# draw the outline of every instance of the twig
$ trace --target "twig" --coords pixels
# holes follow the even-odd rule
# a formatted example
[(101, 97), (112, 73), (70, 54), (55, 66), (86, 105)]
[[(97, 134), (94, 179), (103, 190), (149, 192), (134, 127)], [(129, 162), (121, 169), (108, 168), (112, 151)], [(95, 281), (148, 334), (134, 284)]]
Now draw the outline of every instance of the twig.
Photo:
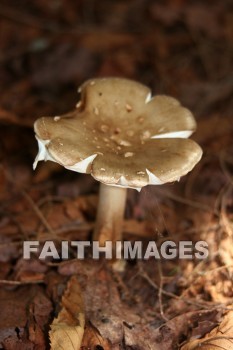
[(189, 206), (196, 208), (200, 210), (206, 211), (212, 213), (216, 214), (214, 215), (219, 215), (219, 213), (217, 212), (209, 206), (199, 202), (191, 200), (169, 192), (168, 191), (160, 190), (163, 195), (173, 200)]
[[(216, 211), (218, 210), (218, 211), (220, 210), (217, 208), (221, 207), (221, 205), (222, 197), (224, 193), (228, 187), (228, 183), (226, 184), (224, 184), (218, 193), (217, 197), (216, 198), (214, 206)], [(221, 213), (219, 212), (218, 217), (220, 218), (221, 217)], [(220, 226), (222, 227), (221, 224)]]
[(222, 197), (221, 206), (221, 210), (220, 214), (221, 214), (220, 222), (225, 229), (225, 230), (229, 236), (232, 236), (233, 234), (233, 226), (230, 222), (227, 216), (226, 210), (227, 204), (226, 202), (229, 195), (232, 191), (232, 185), (230, 184), (227, 188), (225, 192)]
[(29, 203), (36, 214), (44, 225), (51, 235), (50, 240), (51, 238), (56, 239), (56, 235), (55, 235), (54, 231), (46, 219), (41, 211), (32, 199), (20, 186), (13, 178), (11, 174), (5, 169), (4, 169), (2, 165), (0, 165), (0, 167), (2, 167), (5, 173), (7, 178), (12, 184), (24, 197)]
[(35, 280), (21, 281), (10, 280), (6, 280), (2, 279), (4, 280), (0, 280), (0, 284), (9, 285), (21, 285), (34, 284), (38, 284), (45, 283), (45, 281), (43, 280), (39, 280), (33, 281)]
[(165, 321), (168, 321), (168, 319), (165, 315), (164, 312), (162, 296), (163, 288), (163, 276), (161, 263), (162, 262), (158, 261), (158, 267), (160, 279), (159, 289), (158, 292), (158, 296), (160, 309), (160, 313), (162, 317)]
[[(162, 294), (175, 299), (178, 300), (180, 300), (188, 304), (190, 304), (198, 307), (203, 308), (211, 306), (211, 307), (215, 306), (216, 308), (219, 307), (223, 307), (223, 305), (221, 304), (210, 303), (206, 302), (202, 304), (183, 297), (184, 296), (178, 296), (173, 293), (165, 291), (164, 289), (160, 289)], [(157, 284), (153, 281), (152, 280), (143, 270), (139, 271), (138, 275), (147, 281), (154, 289), (159, 290), (159, 288)]]
[(225, 152), (222, 152), (219, 157), (220, 165), (223, 172), (226, 177), (233, 187), (233, 177), (226, 165), (226, 156)]
[(206, 54), (206, 46), (207, 48), (206, 41), (202, 37), (193, 30), (192, 31), (190, 26), (189, 30), (189, 34), (191, 39), (196, 47), (196, 50), (202, 63), (202, 65), (204, 69), (209, 80), (216, 78), (214, 73), (216, 73), (210, 66), (210, 57), (207, 57)]
[(118, 272), (113, 269), (110, 270), (112, 271), (110, 271), (116, 281), (116, 282), (121, 290), (121, 294), (124, 294), (124, 297), (129, 299), (133, 299), (134, 302), (138, 302), (137, 298), (136, 297), (131, 295), (128, 288), (122, 279)]
[(198, 228), (196, 227), (197, 228), (192, 228), (184, 230), (185, 231), (180, 231), (180, 234), (184, 234), (201, 233), (208, 233), (210, 231), (217, 231), (220, 227), (221, 229), (221, 225), (220, 224), (217, 224), (213, 225), (209, 225), (211, 226), (205, 225)]
[(200, 175), (200, 173), (205, 165), (208, 164), (210, 158), (206, 157), (205, 158), (201, 160), (201, 162), (197, 164), (197, 165), (192, 171), (187, 178), (185, 185), (184, 193), (185, 197), (186, 198), (190, 198), (192, 195), (192, 191), (194, 183), (195, 182), (198, 175)]
[(205, 276), (212, 273), (226, 269), (231, 268), (233, 267), (233, 264), (227, 264), (229, 265), (220, 266), (207, 271), (205, 271), (201, 273), (199, 272), (200, 275)]
[(56, 237), (56, 235), (54, 231), (46, 219), (41, 211), (29, 195), (23, 190), (21, 190), (21, 192), (25, 199), (29, 202), (32, 207), (32, 208), (41, 221), (44, 225), (51, 235), (50, 239), (53, 238), (55, 239)]

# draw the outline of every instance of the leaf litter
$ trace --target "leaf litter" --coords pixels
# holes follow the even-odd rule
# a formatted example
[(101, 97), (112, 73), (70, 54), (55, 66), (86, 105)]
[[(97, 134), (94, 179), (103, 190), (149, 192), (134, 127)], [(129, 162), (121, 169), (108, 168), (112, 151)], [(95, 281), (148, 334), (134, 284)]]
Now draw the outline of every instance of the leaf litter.
[[(1, 1), (0, 9), (1, 38), (0, 43), (0, 90), (0, 263), (0, 349), (49, 349), (49, 333), (56, 329), (64, 341), (63, 331), (71, 327), (71, 334), (77, 326), (74, 348), (85, 350), (131, 349), (150, 350), (232, 348), (232, 279), (233, 257), (232, 246), (233, 214), (232, 190), (233, 180), (232, 137), (233, 133), (232, 112), (232, 18), (229, 1), (219, 2), (176, 0), (161, 2), (104, 2), (86, 1), (55, 2), (35, 1), (28, 6), (24, 3)], [(43, 115), (60, 115), (77, 103), (76, 88), (86, 79), (94, 76), (123, 76), (138, 80), (151, 87), (154, 92), (172, 95), (193, 111), (197, 118), (198, 128), (193, 138), (203, 146), (205, 152), (202, 162), (193, 172), (179, 183), (155, 188), (146, 188), (139, 194), (129, 190), (124, 229), (124, 238), (133, 241), (141, 239), (147, 242), (152, 237), (158, 244), (165, 240), (207, 240), (210, 254), (206, 261), (127, 261), (124, 272), (113, 271), (103, 259), (94, 265), (91, 259), (75, 260), (75, 253), (66, 261), (39, 261), (36, 256), (29, 262), (22, 259), (22, 244), (24, 240), (56, 240), (58, 248), (61, 240), (90, 240), (96, 214), (98, 185), (90, 177), (66, 171), (54, 164), (43, 164), (34, 174), (31, 167), (36, 150), (32, 127), (34, 120)], [(71, 302), (77, 307), (67, 308)]]

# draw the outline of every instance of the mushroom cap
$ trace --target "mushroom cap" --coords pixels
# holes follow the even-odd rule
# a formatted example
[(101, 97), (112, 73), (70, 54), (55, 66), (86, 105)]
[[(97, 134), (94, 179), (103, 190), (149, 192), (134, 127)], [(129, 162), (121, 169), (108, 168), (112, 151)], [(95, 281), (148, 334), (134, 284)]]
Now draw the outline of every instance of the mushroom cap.
[(34, 127), (39, 146), (39, 151), (34, 163), (34, 169), (40, 160), (52, 160), (71, 170), (83, 173), (89, 173), (100, 182), (110, 185), (129, 187), (138, 189), (149, 184), (161, 184), (174, 181), (191, 171), (202, 155), (202, 150), (195, 142), (187, 138), (192, 134), (196, 127), (196, 123), (190, 111), (182, 106), (176, 99), (166, 96), (159, 96), (152, 97), (149, 88), (139, 83), (127, 79), (115, 78), (92, 79), (84, 83), (79, 90), (81, 94), (81, 99), (74, 110), (62, 116), (50, 117), (42, 117), (35, 122)]

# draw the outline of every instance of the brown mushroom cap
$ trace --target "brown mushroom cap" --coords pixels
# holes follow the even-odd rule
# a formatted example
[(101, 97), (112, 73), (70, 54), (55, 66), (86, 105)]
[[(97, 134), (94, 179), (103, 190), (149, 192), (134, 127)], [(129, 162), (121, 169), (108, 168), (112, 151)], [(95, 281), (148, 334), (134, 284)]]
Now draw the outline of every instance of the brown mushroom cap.
[(34, 126), (39, 145), (39, 153), (36, 160), (49, 159), (57, 162), (69, 169), (76, 171), (89, 173), (98, 180), (106, 184), (137, 188), (140, 188), (148, 184), (159, 184), (177, 180), (190, 171), (201, 158), (202, 150), (194, 141), (187, 139), (196, 128), (196, 123), (190, 111), (182, 106), (176, 99), (166, 96), (156, 96), (151, 98), (150, 91), (146, 86), (130, 80), (117, 78), (89, 80), (81, 86), (81, 101), (77, 104), (77, 108), (73, 111), (60, 117), (44, 117), (37, 120)]

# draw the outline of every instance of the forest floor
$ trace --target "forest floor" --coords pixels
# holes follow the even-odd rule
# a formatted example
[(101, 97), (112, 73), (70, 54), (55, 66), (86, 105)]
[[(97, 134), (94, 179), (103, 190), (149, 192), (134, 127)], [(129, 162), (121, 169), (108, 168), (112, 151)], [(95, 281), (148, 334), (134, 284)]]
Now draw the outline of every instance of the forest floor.
[[(162, 1), (140, 0), (130, 1), (58, 0), (8, 1), (0, 0), (0, 236), (0, 349), (13, 350), (49, 349), (49, 327), (64, 303), (64, 291), (73, 298), (72, 287), (83, 301), (77, 314), (85, 314), (85, 330), (81, 345), (83, 350), (125, 349), (130, 350), (183, 349), (233, 349), (233, 241), (233, 73), (232, 68), (233, 46), (233, 14), (231, 1), (171, 0)], [(29, 260), (23, 259), (23, 242), (28, 240), (39, 241), (53, 240), (57, 242), (75, 240), (90, 240), (95, 219), (98, 200), (98, 183), (90, 176), (69, 171), (52, 162), (40, 163), (35, 172), (31, 169), (37, 150), (37, 144), (34, 137), (33, 124), (38, 117), (46, 115), (59, 115), (72, 109), (78, 101), (77, 89), (88, 78), (118, 76), (137, 80), (150, 87), (153, 93), (174, 96), (194, 113), (198, 127), (192, 138), (200, 144), (204, 151), (203, 158), (193, 171), (179, 182), (162, 186), (146, 186), (140, 193), (129, 189), (123, 238), (133, 241), (140, 240), (146, 243), (153, 238), (159, 246), (164, 240), (181, 241), (207, 241), (210, 255), (205, 260), (159, 259), (140, 260), (128, 259), (122, 271), (114, 270), (104, 258), (95, 263), (90, 257), (80, 261), (75, 258), (75, 248), (68, 260), (39, 260), (36, 254)]]

